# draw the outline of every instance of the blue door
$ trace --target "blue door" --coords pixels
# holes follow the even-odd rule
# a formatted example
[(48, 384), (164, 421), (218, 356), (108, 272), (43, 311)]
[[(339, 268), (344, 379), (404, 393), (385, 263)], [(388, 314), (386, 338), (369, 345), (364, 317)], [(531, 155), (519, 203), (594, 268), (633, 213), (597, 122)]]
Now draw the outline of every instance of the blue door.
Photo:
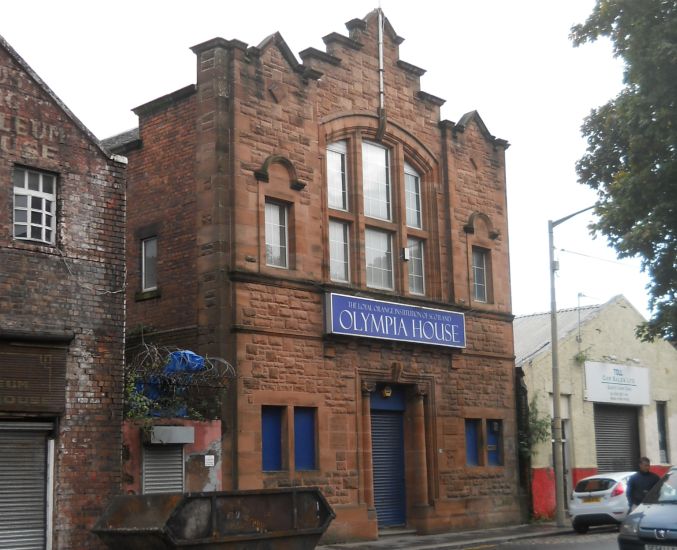
[[(406, 502), (404, 460), (404, 440), (403, 419), (404, 399), (396, 399), (400, 396), (392, 395), (393, 399), (386, 405), (372, 398), (371, 422), (372, 428), (372, 453), (374, 497), (379, 528), (406, 524)], [(388, 408), (379, 408), (384, 405)]]

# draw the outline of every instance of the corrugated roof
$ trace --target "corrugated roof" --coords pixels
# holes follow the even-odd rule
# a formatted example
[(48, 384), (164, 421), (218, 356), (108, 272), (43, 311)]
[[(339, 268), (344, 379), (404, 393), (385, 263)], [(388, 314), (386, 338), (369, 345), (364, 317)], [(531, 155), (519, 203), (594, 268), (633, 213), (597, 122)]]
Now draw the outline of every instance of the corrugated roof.
[[(516, 316), (513, 323), (516, 365), (520, 365), (542, 351), (551, 349), (551, 333), (550, 312), (520, 316)], [(610, 304), (624, 298), (617, 295), (605, 304), (558, 310), (557, 315), (557, 322), (558, 340), (561, 340), (570, 334), (578, 331), (579, 323), (582, 325), (595, 316), (604, 308)]]

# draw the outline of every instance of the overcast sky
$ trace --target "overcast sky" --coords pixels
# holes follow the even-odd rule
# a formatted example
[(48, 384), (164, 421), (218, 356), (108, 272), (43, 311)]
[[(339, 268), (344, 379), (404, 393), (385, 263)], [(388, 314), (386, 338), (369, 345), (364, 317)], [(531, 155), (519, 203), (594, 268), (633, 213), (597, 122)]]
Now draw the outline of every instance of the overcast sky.
[[(547, 219), (558, 219), (595, 203), (595, 193), (576, 182), (575, 162), (586, 150), (579, 126), (590, 110), (616, 95), (622, 85), (622, 64), (613, 57), (608, 41), (573, 49), (568, 37), (571, 25), (585, 20), (594, 6), (594, 0), (381, 0), (380, 4), (396, 32), (406, 40), (400, 47), (400, 58), (427, 70), (421, 81), (422, 90), (446, 99), (441, 118), (458, 121), (465, 112), (477, 109), (491, 133), (510, 142), (506, 156), (510, 230), (511, 272), (514, 314), (549, 311), (550, 306), (547, 231)], [(131, 108), (195, 82), (195, 56), (188, 48), (216, 36), (256, 45), (278, 30), (295, 54), (310, 46), (324, 50), (322, 37), (332, 32), (347, 34), (344, 22), (367, 15), (380, 1), (348, 0), (332, 3), (315, 0), (238, 2), (230, 1), (137, 1), (95, 2), (21, 0), (3, 3), (0, 33), (95, 135), (101, 139), (137, 126)], [(624, 294), (642, 314), (647, 315), (646, 277), (635, 260), (618, 261), (602, 236), (593, 242), (586, 227), (593, 219), (587, 212), (563, 224), (554, 230), (560, 268), (557, 280), (557, 304), (560, 308), (601, 303), (618, 294)]]

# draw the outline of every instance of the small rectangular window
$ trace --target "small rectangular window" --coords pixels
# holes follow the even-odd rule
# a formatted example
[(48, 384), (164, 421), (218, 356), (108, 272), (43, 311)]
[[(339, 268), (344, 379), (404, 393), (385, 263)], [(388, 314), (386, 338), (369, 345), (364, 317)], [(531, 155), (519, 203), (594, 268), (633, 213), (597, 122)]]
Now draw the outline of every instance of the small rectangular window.
[(288, 268), (288, 208), (284, 205), (276, 202), (266, 201), (265, 206), (265, 233), (266, 255), (266, 264), (270, 266), (284, 268)]
[(331, 220), (329, 226), (330, 258), (330, 277), (333, 281), (344, 282), (349, 282), (349, 229), (347, 223)]
[(477, 247), (472, 247), (472, 264), (473, 286), (473, 297), (476, 302), (488, 303), (488, 257), (489, 251), (485, 249)]
[(405, 163), (404, 169), (405, 179), (406, 222), (409, 227), (422, 228), (421, 201), (420, 178), (416, 172), (409, 164)]
[(15, 239), (35, 241), (53, 245), (55, 241), (56, 175), (15, 167), (12, 178), (13, 182), (14, 212), (13, 229)]
[(152, 237), (141, 240), (142, 256), (142, 291), (148, 291), (157, 289), (157, 237)]
[(670, 459), (668, 449), (668, 439), (667, 418), (667, 414), (666, 410), (667, 406), (666, 402), (656, 402), (656, 411), (658, 426), (658, 435), (659, 451), (660, 463), (665, 464), (670, 464)]
[(490, 466), (499, 466), (503, 464), (502, 449), (502, 420), (487, 420), (486, 428), (487, 434), (487, 464)]
[(363, 188), (364, 204), (364, 215), (371, 217), (391, 221), (390, 175), (389, 158), (389, 151), (381, 146), (367, 142), (363, 142), (362, 147)]
[(311, 407), (294, 407), (294, 462), (296, 471), (312, 470), (316, 469), (316, 409)]
[(390, 234), (383, 231), (372, 229), (365, 229), (365, 236), (366, 265), (367, 275), (367, 286), (374, 288), (384, 289), (393, 290), (392, 238)]
[(328, 206), (332, 208), (347, 211), (348, 207), (347, 177), (346, 172), (346, 141), (340, 141), (330, 144), (327, 148), (327, 171), (328, 193)]
[(466, 463), (468, 466), (477, 466), (481, 464), (480, 459), (480, 448), (481, 426), (481, 420), (477, 419), (465, 419)]
[(425, 294), (424, 275), (424, 242), (420, 239), (412, 238), (408, 238), (409, 259), (408, 263), (409, 271), (409, 293), (421, 295)]
[(284, 407), (278, 406), (263, 406), (261, 414), (262, 418), (262, 471), (277, 471), (282, 470), (283, 466), (282, 456), (283, 426)]

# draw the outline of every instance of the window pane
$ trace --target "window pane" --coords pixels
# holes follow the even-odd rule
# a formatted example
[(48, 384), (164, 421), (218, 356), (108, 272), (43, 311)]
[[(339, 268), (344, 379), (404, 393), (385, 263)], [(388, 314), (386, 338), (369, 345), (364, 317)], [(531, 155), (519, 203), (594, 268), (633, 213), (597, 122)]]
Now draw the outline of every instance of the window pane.
[(349, 263), (348, 224), (334, 221), (330, 221), (329, 230), (330, 252), (330, 278), (335, 281), (345, 282), (349, 282)]
[(480, 464), (479, 444), (480, 426), (480, 421), (475, 419), (466, 419), (465, 422), (466, 456), (466, 461), (467, 465), (476, 466)]
[(39, 197), (32, 197), (31, 200), (31, 208), (39, 210), (42, 210), (43, 204), (43, 199)]
[(28, 189), (34, 191), (40, 191), (40, 174), (33, 172), (28, 172)]
[(53, 187), (54, 189), (53, 183), (54, 179), (53, 176), (45, 175), (43, 175), (43, 186), (42, 191), (49, 194), (53, 193)]
[(265, 219), (266, 259), (267, 265), (286, 268), (288, 263), (287, 260), (287, 211), (286, 207), (280, 204), (270, 202), (266, 202), (265, 207)]
[(423, 242), (422, 240), (413, 238), (408, 238), (409, 258), (408, 264), (409, 270), (409, 289), (412, 294), (425, 294), (424, 279), (424, 265)]
[(21, 222), (25, 223), (27, 220), (27, 213), (25, 210), (21, 210), (17, 209), (16, 211), (15, 209), (15, 222)]
[(263, 471), (277, 471), (282, 469), (282, 424), (283, 408), (278, 406), (262, 406), (262, 467)]
[(316, 432), (315, 427), (315, 408), (305, 407), (296, 407), (294, 410), (294, 445), (295, 469), (298, 471), (316, 469), (315, 436)]
[(27, 238), (27, 226), (23, 224), (15, 224), (14, 229), (14, 234), (16, 238)]
[(473, 288), (475, 301), (482, 302), (487, 302), (487, 282), (486, 278), (487, 274), (486, 265), (486, 260), (487, 252), (484, 250), (479, 248), (473, 247)]
[(25, 174), (26, 174), (25, 170), (18, 168), (14, 170), (12, 178), (14, 187), (19, 188), (25, 188)]
[(389, 165), (388, 150), (372, 143), (364, 142), (362, 148), (363, 180), (364, 210), (365, 215), (376, 218), (387, 220), (391, 220), (390, 199)]
[(18, 207), (26, 208), (28, 204), (28, 197), (25, 195), (15, 195), (15, 206)]
[(365, 232), (365, 239), (367, 278), (367, 285), (374, 288), (393, 289), (393, 270), (392, 257), (391, 238), (390, 234), (382, 231), (367, 229)]
[(31, 226), (30, 235), (31, 239), (38, 240), (42, 240), (42, 228), (40, 227)]
[(32, 211), (31, 216), (31, 223), (36, 224), (42, 224), (42, 212), (38, 212)]
[(422, 228), (421, 215), (420, 178), (410, 165), (405, 164), (405, 189), (406, 211), (406, 220), (409, 227)]
[(157, 289), (157, 237), (145, 239), (142, 242), (142, 290), (144, 291)]
[(346, 145), (343, 141), (329, 145), (327, 152), (327, 169), (328, 191), (328, 203), (331, 208), (347, 210), (348, 206), (346, 171)]

